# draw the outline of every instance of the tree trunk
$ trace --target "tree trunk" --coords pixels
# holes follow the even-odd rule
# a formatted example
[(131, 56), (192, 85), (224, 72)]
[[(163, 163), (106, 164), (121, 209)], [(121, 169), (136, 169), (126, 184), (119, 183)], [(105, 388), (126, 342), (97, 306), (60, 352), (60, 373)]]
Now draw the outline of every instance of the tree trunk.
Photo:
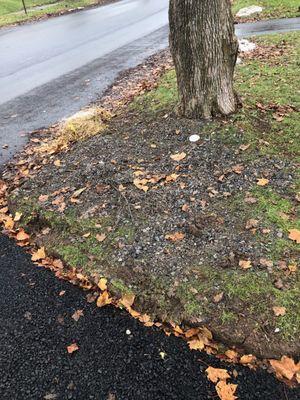
[(176, 70), (180, 103), (179, 104), (179, 113), (188, 118), (210, 118), (218, 114), (227, 115), (235, 112), (237, 108), (237, 98), (233, 86), (233, 77), (238, 51), (238, 42), (235, 35), (230, 0), (170, 0), (169, 16), (170, 26), (170, 46)]

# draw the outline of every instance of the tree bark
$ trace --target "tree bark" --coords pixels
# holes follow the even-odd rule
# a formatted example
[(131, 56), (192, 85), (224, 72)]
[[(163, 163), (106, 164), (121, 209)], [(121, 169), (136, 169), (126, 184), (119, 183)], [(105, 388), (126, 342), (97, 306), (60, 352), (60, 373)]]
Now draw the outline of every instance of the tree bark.
[(170, 46), (176, 70), (179, 95), (179, 113), (184, 117), (197, 119), (202, 118), (206, 119), (218, 115), (228, 115), (235, 112), (238, 104), (237, 97), (234, 91), (233, 82), (234, 70), (238, 52), (238, 42), (234, 32), (234, 25), (230, 0), (170, 0), (169, 16), (170, 28)]

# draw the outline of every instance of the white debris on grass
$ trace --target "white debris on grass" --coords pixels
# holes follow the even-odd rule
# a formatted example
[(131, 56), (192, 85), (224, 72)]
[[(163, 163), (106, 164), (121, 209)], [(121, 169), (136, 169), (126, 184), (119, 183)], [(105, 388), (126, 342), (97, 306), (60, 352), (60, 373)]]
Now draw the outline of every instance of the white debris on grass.
[(189, 139), (190, 142), (194, 143), (200, 140), (200, 136), (196, 134), (194, 134), (190, 136)]
[(239, 48), (240, 52), (249, 52), (253, 51), (256, 47), (256, 44), (246, 39), (240, 39), (239, 42)]
[(240, 9), (236, 15), (236, 16), (241, 17), (246, 17), (256, 13), (259, 13), (263, 11), (263, 8), (259, 6), (253, 5), (251, 6)]

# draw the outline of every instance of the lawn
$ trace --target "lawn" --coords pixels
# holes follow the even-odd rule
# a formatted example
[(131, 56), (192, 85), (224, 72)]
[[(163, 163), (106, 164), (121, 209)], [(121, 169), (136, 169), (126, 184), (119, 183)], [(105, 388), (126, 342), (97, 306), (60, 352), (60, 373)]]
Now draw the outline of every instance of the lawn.
[[(266, 358), (286, 354), (299, 354), (300, 313), (299, 246), (290, 234), (299, 232), (299, 172), (297, 166), (300, 127), (298, 81), (300, 33), (255, 38), (259, 46), (253, 54), (244, 57), (243, 64), (236, 69), (236, 86), (245, 106), (233, 117), (206, 123), (178, 118), (174, 110), (177, 100), (175, 72), (171, 70), (164, 75), (155, 89), (147, 92), (117, 112), (100, 134), (74, 144), (70, 151), (52, 156), (43, 168), (10, 196), (11, 211), (23, 214), (20, 223), (47, 252), (96, 281), (102, 276), (108, 278), (109, 291), (117, 297), (132, 291), (136, 297), (135, 307), (157, 319), (190, 325), (205, 324), (223, 341), (240, 345), (250, 352)], [(193, 133), (200, 136), (199, 143), (191, 144), (189, 138)]]
[[(76, 8), (80, 7), (84, 7), (95, 4), (104, 2), (100, 0), (24, 0), (28, 10), (27, 16), (23, 11), (22, 0), (1, 0), (0, 5), (0, 27), (6, 25), (41, 17), (49, 13), (53, 14), (63, 12), (67, 10)], [(41, 9), (32, 10), (33, 7), (47, 5), (49, 6), (41, 10)]]
[[(252, 14), (249, 18), (255, 17), (260, 18), (276, 18), (295, 17), (300, 15), (299, 8), (300, 4), (298, 0), (259, 0), (255, 1), (251, 0), (234, 0), (233, 6), (233, 10), (234, 14), (238, 12), (241, 8), (248, 7), (254, 5), (263, 7), (263, 12), (259, 14)], [(246, 17), (240, 19), (246, 19)]]

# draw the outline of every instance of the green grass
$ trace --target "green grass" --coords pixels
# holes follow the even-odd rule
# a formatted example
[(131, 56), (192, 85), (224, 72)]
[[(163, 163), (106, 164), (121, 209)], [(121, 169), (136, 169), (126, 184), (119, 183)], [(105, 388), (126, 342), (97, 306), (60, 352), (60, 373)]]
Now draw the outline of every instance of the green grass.
[(292, 17), (299, 16), (299, 5), (300, 5), (298, 0), (255, 0), (257, 1), (249, 0), (235, 0), (233, 6), (233, 11), (235, 15), (241, 8), (250, 6), (255, 5), (263, 7), (263, 12), (259, 14), (253, 14), (251, 17), (254, 15), (263, 18), (270, 18), (268, 17), (275, 18)]
[[(62, 11), (79, 7), (83, 7), (94, 4), (98, 3), (100, 1), (94, 0), (29, 0), (25, 0), (25, 3), (28, 10), (27, 16), (23, 11), (22, 0), (0, 0), (0, 27), (2, 26), (33, 19), (51, 13), (55, 14)], [(32, 8), (41, 5), (50, 5), (42, 10), (29, 10)], [(54, 5), (53, 3), (59, 3)]]

